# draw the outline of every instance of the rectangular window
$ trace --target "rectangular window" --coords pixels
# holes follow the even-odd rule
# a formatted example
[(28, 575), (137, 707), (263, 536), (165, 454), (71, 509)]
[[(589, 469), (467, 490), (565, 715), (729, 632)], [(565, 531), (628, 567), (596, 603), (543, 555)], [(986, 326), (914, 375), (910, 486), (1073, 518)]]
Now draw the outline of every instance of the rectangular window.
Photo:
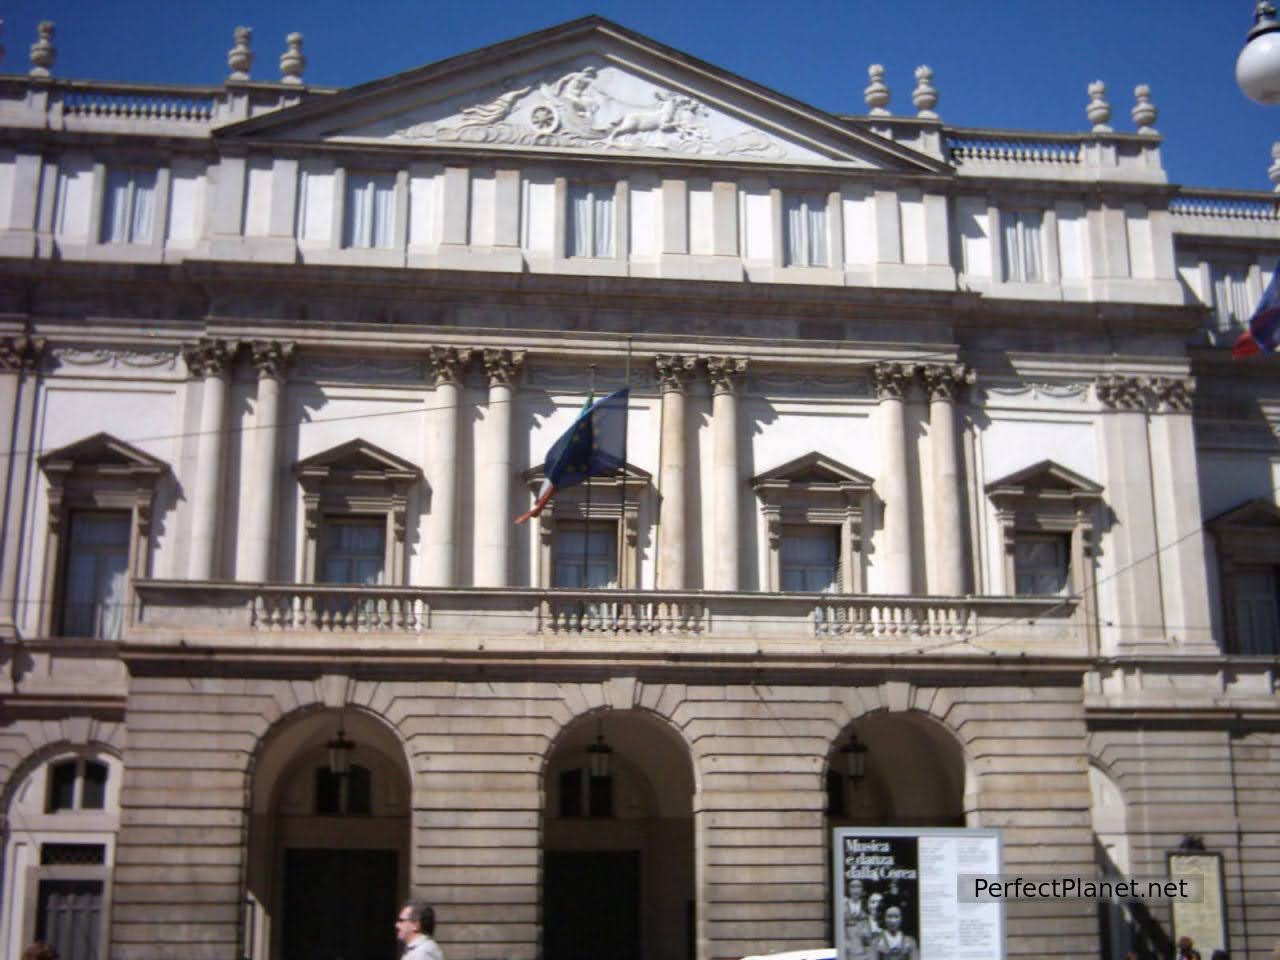
[(317, 815), (332, 816), (367, 816), (371, 814), (371, 773), (369, 769), (354, 763), (346, 774), (337, 774), (325, 767), (315, 767), (315, 811)]
[(1015, 591), (1017, 595), (1065, 595), (1068, 591), (1069, 556), (1067, 535), (1019, 535), (1015, 543), (1014, 557)]
[(611, 523), (560, 523), (558, 527), (554, 546), (553, 587), (572, 589), (617, 587), (617, 573), (616, 527)]
[(784, 200), (785, 229), (784, 264), (788, 266), (829, 266), (827, 204), (826, 198), (820, 195), (789, 195)]
[(602, 258), (614, 256), (615, 190), (611, 184), (571, 184), (568, 189), (568, 210), (566, 220), (566, 237), (567, 255), (571, 257), (589, 257)]
[(349, 518), (327, 519), (325, 523), (323, 555), (321, 563), (321, 582), (354, 585), (376, 585), (383, 582), (385, 559), (385, 520), (381, 518)]
[(839, 588), (839, 528), (834, 526), (789, 526), (784, 528), (780, 547), (781, 587), (782, 591), (809, 592), (837, 592)]
[(103, 882), (95, 880), (40, 880), (38, 887), (38, 908), (36, 930), (36, 938), (51, 943), (62, 960), (98, 960), (98, 951), (103, 891)]
[(1039, 211), (1002, 211), (1000, 217), (1002, 232), (1002, 249), (1004, 278), (1006, 282), (1039, 282), (1045, 279), (1042, 227), (1043, 214)]
[(137, 244), (150, 243), (153, 237), (156, 200), (157, 171), (122, 168), (114, 168), (107, 171), (99, 242), (117, 244)]
[(71, 520), (62, 611), (62, 635), (118, 639), (122, 630), (127, 593), (126, 588), (131, 517), (125, 512), (105, 513), (73, 513)]
[(1244, 655), (1276, 655), (1280, 650), (1280, 568), (1260, 566), (1239, 568), (1232, 574), (1237, 626), (1237, 653)]
[(344, 218), (344, 247), (391, 249), (394, 240), (395, 174), (362, 174), (349, 172), (346, 177), (346, 192)]
[(1248, 283), (1249, 269), (1245, 266), (1234, 266), (1214, 265), (1212, 269), (1213, 285), (1213, 306), (1216, 313), (1218, 330), (1238, 330), (1247, 324), (1255, 306), (1254, 299), (1250, 292)]

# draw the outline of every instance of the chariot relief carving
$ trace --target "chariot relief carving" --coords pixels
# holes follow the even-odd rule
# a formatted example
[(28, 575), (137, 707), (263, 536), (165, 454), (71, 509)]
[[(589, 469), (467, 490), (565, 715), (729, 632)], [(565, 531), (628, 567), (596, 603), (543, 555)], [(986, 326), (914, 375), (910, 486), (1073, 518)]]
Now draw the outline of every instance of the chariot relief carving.
[(725, 130), (714, 132), (708, 105), (686, 93), (654, 87), (642, 91), (612, 70), (588, 65), (569, 72), (508, 89), (487, 100), (466, 106), (446, 120), (415, 123), (392, 130), (393, 139), (430, 142), (453, 142), (645, 152), (780, 159), (786, 155), (784, 147), (760, 131), (747, 130), (727, 135)]

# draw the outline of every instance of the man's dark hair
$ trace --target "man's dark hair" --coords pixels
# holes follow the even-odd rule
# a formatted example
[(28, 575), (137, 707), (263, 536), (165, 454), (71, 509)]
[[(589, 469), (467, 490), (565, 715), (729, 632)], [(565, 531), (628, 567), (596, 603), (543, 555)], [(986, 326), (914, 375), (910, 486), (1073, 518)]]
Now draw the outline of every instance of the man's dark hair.
[(420, 899), (410, 899), (403, 904), (401, 910), (409, 910), (410, 918), (418, 923), (423, 933), (429, 936), (434, 936), (435, 919), (434, 908), (425, 901)]

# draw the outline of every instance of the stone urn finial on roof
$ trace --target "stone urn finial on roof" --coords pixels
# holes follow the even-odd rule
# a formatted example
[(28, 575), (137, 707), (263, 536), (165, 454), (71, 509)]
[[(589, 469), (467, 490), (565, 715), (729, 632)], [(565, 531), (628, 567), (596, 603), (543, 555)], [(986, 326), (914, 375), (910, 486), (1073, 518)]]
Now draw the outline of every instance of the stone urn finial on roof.
[(919, 65), (914, 72), (917, 83), (912, 95), (912, 100), (918, 111), (918, 117), (925, 119), (938, 119), (938, 115), (934, 110), (938, 101), (938, 93), (932, 82), (933, 72), (931, 68), (925, 65)]
[(1109, 124), (1111, 116), (1111, 106), (1105, 99), (1106, 85), (1102, 80), (1096, 80), (1088, 85), (1088, 92), (1091, 100), (1086, 107), (1086, 115), (1092, 126), (1092, 131), (1096, 133), (1108, 133), (1113, 132)]
[(1158, 112), (1151, 100), (1151, 91), (1148, 84), (1140, 84), (1134, 88), (1136, 102), (1131, 111), (1131, 116), (1137, 128), (1137, 133), (1157, 137), (1158, 133), (1154, 127)]
[(279, 65), (282, 77), (281, 82), (289, 84), (303, 84), (303, 73), (307, 64), (306, 56), (302, 53), (303, 34), (296, 32), (290, 32), (286, 38), (287, 50), (280, 56)]
[(250, 46), (252, 34), (251, 27), (239, 26), (234, 29), (234, 46), (227, 53), (227, 64), (231, 71), (227, 79), (237, 81), (246, 81), (250, 79), (250, 70), (253, 62), (254, 56)]
[(31, 77), (49, 77), (56, 58), (56, 48), (53, 43), (53, 39), (55, 32), (55, 24), (51, 21), (42, 21), (37, 26), (38, 40), (30, 46), (29, 58), (31, 66), (29, 73)]
[(864, 98), (870, 114), (880, 116), (889, 115), (890, 111), (887, 109), (890, 99), (890, 90), (884, 81), (885, 69), (883, 65), (873, 64), (868, 69), (870, 82), (864, 91)]

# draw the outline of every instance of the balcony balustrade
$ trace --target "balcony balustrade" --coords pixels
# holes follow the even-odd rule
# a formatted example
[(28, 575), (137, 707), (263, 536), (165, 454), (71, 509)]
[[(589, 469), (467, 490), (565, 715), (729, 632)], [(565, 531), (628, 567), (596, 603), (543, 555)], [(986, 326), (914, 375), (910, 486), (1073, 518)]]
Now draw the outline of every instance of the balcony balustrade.
[(332, 642), (337, 636), (357, 646), (393, 649), (439, 643), (447, 647), (485, 639), (518, 644), (523, 638), (657, 641), (766, 645), (864, 643), (884, 649), (912, 650), (940, 645), (963, 652), (968, 641), (981, 640), (984, 647), (1074, 654), (1085, 653), (1085, 625), (1079, 622), (1081, 606), (1076, 598), (1000, 597), (940, 597), (730, 592), (377, 587), (142, 580), (135, 584), (137, 604), (125, 635), (125, 643), (173, 643), (260, 647), (277, 642), (282, 647)]

